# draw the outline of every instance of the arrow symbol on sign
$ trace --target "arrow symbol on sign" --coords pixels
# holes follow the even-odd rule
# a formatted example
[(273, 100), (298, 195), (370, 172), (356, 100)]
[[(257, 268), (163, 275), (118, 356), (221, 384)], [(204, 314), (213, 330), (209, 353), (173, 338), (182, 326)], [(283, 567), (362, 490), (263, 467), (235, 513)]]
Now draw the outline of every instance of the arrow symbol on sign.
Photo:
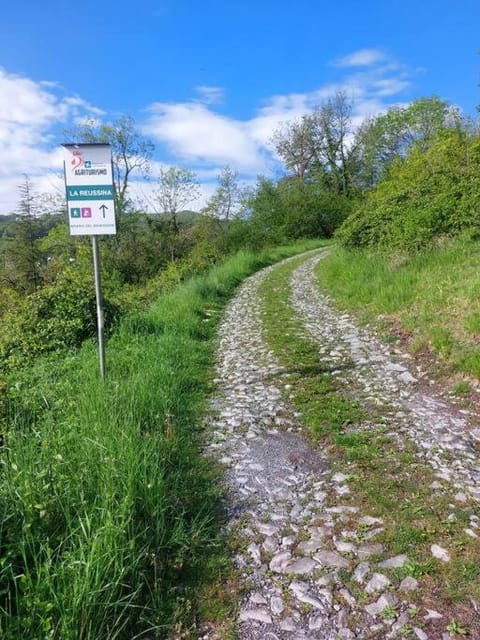
[(104, 204), (102, 204), (99, 208), (101, 209), (103, 214), (103, 218), (105, 218), (105, 210), (108, 210), (108, 207)]

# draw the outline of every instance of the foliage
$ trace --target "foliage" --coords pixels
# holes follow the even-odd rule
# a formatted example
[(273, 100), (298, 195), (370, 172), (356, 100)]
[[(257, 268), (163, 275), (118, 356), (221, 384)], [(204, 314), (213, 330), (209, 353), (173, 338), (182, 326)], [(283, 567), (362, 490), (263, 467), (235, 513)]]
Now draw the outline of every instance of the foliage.
[(288, 121), (281, 124), (274, 132), (272, 139), (272, 144), (277, 154), (283, 161), (286, 167), (297, 177), (304, 180), (308, 172), (311, 168), (315, 157), (315, 153), (311, 121), (310, 116), (302, 116), (302, 118), (296, 121)]
[(391, 107), (386, 113), (373, 118), (367, 118), (360, 126), (356, 133), (352, 149), (353, 161), (356, 165), (355, 180), (360, 188), (371, 188), (388, 175), (389, 170), (395, 160), (406, 157), (415, 146), (425, 151), (440, 132), (448, 130), (469, 130), (469, 122), (461, 117), (458, 110), (436, 96), (431, 97), (419, 99), (406, 106)]
[(19, 188), (20, 196), (15, 220), (11, 223), (9, 228), (11, 235), (10, 240), (4, 244), (3, 256), (4, 266), (2, 280), (15, 290), (22, 293), (29, 293), (37, 290), (41, 283), (39, 268), (40, 260), (40, 252), (36, 241), (41, 231), (37, 216), (37, 212), (35, 204), (35, 195), (32, 191), (29, 179), (26, 175), (24, 182)]
[(277, 154), (284, 161), (285, 165), (298, 178), (302, 181), (316, 173), (316, 177), (322, 176), (323, 185), (336, 194), (347, 195), (351, 190), (351, 151), (348, 144), (349, 138), (352, 134), (352, 105), (343, 92), (337, 92), (334, 96), (315, 108), (311, 114), (305, 115), (299, 120), (284, 123), (274, 132), (272, 143)]
[[(93, 278), (86, 279), (72, 267), (64, 270), (53, 285), (47, 286), (23, 299), (20, 305), (6, 313), (3, 319), (4, 327), (0, 336), (0, 366), (9, 369), (18, 365), (25, 359), (29, 361), (36, 356), (54, 350), (68, 348), (78, 348), (85, 339), (96, 334), (96, 305)], [(119, 311), (118, 305), (110, 298), (107, 291), (104, 301), (105, 324), (107, 329), (118, 319)]]
[(438, 134), (426, 149), (416, 146), (404, 160), (397, 160), (392, 166), (387, 177), (365, 196), (364, 201), (339, 229), (338, 238), (345, 247), (379, 246), (390, 250), (397, 248), (416, 250), (431, 244), (436, 237), (457, 235), (464, 228), (477, 226), (480, 221), (480, 183), (478, 179), (480, 167), (480, 136), (457, 130), (449, 130)]
[(299, 178), (292, 177), (281, 180), (278, 184), (262, 178), (257, 185), (257, 189), (250, 202), (251, 212), (250, 226), (253, 241), (259, 243), (276, 243), (292, 239), (315, 237), (330, 238), (333, 232), (345, 217), (350, 207), (349, 201), (344, 197), (325, 189), (317, 182), (304, 182)]
[(228, 166), (223, 167), (220, 173), (217, 177), (218, 185), (215, 191), (203, 209), (203, 213), (213, 216), (228, 223), (228, 222), (234, 215), (239, 213), (239, 210), (242, 199), (242, 192), (237, 181), (239, 173)]
[(163, 217), (148, 215), (141, 212), (130, 212), (119, 216), (119, 222), (116, 236), (107, 238), (103, 241), (104, 249), (102, 266), (106, 272), (118, 274), (120, 284), (140, 284), (153, 277), (170, 261), (170, 241), (171, 231), (169, 227), (169, 221)]
[(170, 167), (166, 169), (161, 168), (158, 178), (157, 184), (154, 189), (152, 200), (153, 207), (157, 213), (161, 213), (169, 216), (170, 221), (174, 235), (178, 234), (179, 230), (178, 213), (184, 209), (198, 198), (200, 194), (200, 188), (195, 175), (192, 171), (175, 167)]

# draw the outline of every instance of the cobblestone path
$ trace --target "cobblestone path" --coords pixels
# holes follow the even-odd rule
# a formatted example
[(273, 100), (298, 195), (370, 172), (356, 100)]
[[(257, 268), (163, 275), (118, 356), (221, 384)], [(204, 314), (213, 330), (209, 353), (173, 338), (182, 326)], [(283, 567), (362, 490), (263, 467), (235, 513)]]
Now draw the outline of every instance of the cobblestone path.
[[(283, 369), (265, 343), (262, 326), (262, 309), (258, 288), (274, 266), (247, 279), (229, 305), (220, 328), (217, 373), (217, 393), (212, 403), (208, 453), (224, 464), (230, 516), (229, 535), (239, 541), (235, 559), (248, 593), (240, 605), (237, 634), (238, 640), (335, 640), (409, 638), (432, 640), (451, 638), (446, 632), (431, 636), (429, 622), (442, 615), (435, 610), (413, 611), (408, 596), (421, 587), (412, 576), (393, 583), (390, 572), (408, 562), (407, 556), (389, 556), (377, 539), (384, 523), (345, 499), (350, 492), (347, 474), (331, 469), (326, 451), (312, 449), (290, 407), (282, 399), (282, 391), (288, 383)], [(306, 333), (318, 344), (322, 362), (329, 361), (335, 376), (356, 387), (366, 400), (384, 406), (394, 439), (406, 434), (418, 443), (418, 454), (432, 465), (439, 479), (431, 491), (453, 486), (459, 500), (480, 497), (480, 469), (474, 447), (475, 431), (466, 436), (465, 415), (415, 387), (423, 372), (412, 368), (412, 360), (399, 352), (394, 355), (365, 330), (358, 329), (348, 315), (339, 315), (315, 284), (314, 267), (323, 254), (318, 252), (300, 265), (292, 274), (291, 304), (303, 319)], [(478, 518), (473, 517), (467, 527), (472, 536), (480, 535)], [(357, 584), (363, 597), (355, 597), (347, 585)], [(445, 551), (440, 545), (431, 552), (439, 558)], [(347, 360), (355, 366), (335, 368)]]

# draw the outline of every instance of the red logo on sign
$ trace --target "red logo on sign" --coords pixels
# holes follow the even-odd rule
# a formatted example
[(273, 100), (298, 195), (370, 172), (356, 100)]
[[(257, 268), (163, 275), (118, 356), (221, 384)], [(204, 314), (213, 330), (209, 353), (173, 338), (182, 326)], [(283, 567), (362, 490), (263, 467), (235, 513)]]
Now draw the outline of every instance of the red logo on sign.
[(82, 152), (78, 150), (74, 150), (73, 152), (73, 156), (71, 161), (72, 169), (77, 169), (82, 166), (84, 162), (82, 154)]

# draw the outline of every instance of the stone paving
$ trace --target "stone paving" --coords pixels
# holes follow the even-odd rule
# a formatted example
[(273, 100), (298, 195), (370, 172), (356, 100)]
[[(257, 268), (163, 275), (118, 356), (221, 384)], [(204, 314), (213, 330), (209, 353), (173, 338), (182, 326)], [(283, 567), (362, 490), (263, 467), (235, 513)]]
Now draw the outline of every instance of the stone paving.
[[(212, 404), (208, 453), (224, 464), (229, 513), (228, 534), (236, 551), (235, 560), (247, 593), (240, 605), (236, 637), (240, 640), (333, 640), (409, 638), (432, 640), (451, 638), (448, 634), (429, 635), (429, 621), (442, 616), (434, 610), (415, 611), (408, 596), (420, 587), (411, 576), (398, 583), (392, 579), (392, 571), (408, 562), (407, 556), (389, 557), (377, 539), (382, 530), (382, 521), (345, 502), (349, 491), (347, 474), (331, 469), (326, 451), (313, 450), (301, 433), (298, 417), (282, 399), (281, 388), (288, 388), (288, 381), (273, 353), (269, 351), (262, 334), (262, 308), (257, 289), (273, 266), (247, 279), (228, 307), (220, 328), (216, 385), (218, 392)], [(410, 363), (400, 353), (391, 361), (388, 350), (365, 332), (359, 330), (347, 315), (339, 316), (314, 283), (313, 270), (321, 253), (303, 263), (292, 275), (292, 303), (305, 322), (306, 330), (318, 344), (323, 358), (334, 364), (352, 360), (356, 366), (333, 371), (339, 377), (350, 377), (366, 396), (388, 407), (393, 429), (394, 420), (419, 442), (420, 452), (437, 470), (439, 488), (450, 480), (458, 485), (458, 493), (478, 497), (478, 466), (470, 439), (462, 435), (464, 417), (444, 412), (443, 404), (415, 391), (415, 379), (419, 372), (409, 370)], [(446, 562), (445, 549), (435, 544), (431, 554)], [(469, 528), (475, 536), (480, 524), (473, 519)], [(217, 637), (206, 630), (200, 637), (206, 640)], [(451, 464), (461, 452), (463, 464)]]
[(392, 360), (391, 347), (382, 344), (367, 331), (358, 328), (350, 316), (335, 311), (327, 296), (321, 294), (315, 281), (314, 268), (322, 256), (317, 256), (306, 261), (292, 276), (291, 300), (293, 306), (302, 317), (306, 329), (319, 346), (322, 361), (326, 361), (334, 367), (346, 363), (352, 363), (349, 367), (335, 370), (331, 373), (347, 385), (354, 385), (361, 390), (364, 399), (384, 408), (384, 414), (393, 426), (392, 435), (407, 434), (419, 447), (419, 457), (426, 459), (435, 470), (439, 480), (453, 482), (459, 490), (459, 499), (463, 492), (480, 501), (480, 463), (477, 446), (480, 441), (480, 429), (469, 429), (467, 411), (458, 410), (423, 390), (426, 385), (421, 383), (426, 375), (418, 366), (412, 373), (412, 357), (396, 349)]

